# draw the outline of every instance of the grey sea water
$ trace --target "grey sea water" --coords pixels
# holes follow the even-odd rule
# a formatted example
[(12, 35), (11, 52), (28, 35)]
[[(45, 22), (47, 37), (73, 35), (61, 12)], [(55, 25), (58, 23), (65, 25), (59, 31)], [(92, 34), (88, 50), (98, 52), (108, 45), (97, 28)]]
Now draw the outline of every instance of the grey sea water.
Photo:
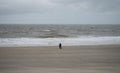
[(98, 24), (94, 25), (79, 25), (75, 24), (62, 25), (64, 24), (59, 25), (47, 24), (49, 25), (43, 24), (39, 24), (41, 25), (35, 24), (1, 24), (0, 27), (0, 46), (18, 46), (51, 46), (49, 45), (54, 46), (59, 44), (57, 43), (61, 43), (60, 42), (65, 45), (97, 45), (114, 44), (120, 44), (120, 25), (96, 25)]
[(19, 38), (23, 37), (32, 38), (53, 38), (68, 37), (73, 37), (88, 36), (96, 36), (94, 37), (101, 36), (120, 36), (120, 25), (113, 25), (115, 24), (111, 25), (51, 25), (53, 24), (46, 25), (28, 24), (30, 25), (26, 24), (1, 24), (0, 27), (0, 38)]

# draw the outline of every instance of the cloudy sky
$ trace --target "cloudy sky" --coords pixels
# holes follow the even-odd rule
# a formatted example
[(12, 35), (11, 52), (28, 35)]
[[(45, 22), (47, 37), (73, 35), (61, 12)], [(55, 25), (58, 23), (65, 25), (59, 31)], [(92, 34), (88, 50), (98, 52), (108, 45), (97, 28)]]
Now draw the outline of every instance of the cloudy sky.
[(0, 23), (3, 24), (7, 23), (12, 24), (120, 24), (120, 0), (0, 0)]

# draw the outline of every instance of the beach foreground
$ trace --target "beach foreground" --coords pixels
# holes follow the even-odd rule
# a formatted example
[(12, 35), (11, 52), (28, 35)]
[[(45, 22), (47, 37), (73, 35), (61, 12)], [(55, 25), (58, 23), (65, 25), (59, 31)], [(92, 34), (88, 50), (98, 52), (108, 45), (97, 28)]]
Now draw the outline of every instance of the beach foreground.
[(64, 46), (63, 49), (59, 49), (58, 46), (37, 47), (1, 47), (0, 50), (0, 73), (120, 73), (120, 45), (106, 45), (102, 46), (102, 45), (100, 46)]

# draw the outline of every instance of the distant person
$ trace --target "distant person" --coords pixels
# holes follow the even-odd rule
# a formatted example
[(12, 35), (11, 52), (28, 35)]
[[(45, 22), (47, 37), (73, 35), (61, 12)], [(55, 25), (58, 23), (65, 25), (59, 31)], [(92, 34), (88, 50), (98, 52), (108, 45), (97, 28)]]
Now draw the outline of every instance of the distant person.
[(63, 44), (59, 43), (59, 49), (62, 49), (62, 45)]

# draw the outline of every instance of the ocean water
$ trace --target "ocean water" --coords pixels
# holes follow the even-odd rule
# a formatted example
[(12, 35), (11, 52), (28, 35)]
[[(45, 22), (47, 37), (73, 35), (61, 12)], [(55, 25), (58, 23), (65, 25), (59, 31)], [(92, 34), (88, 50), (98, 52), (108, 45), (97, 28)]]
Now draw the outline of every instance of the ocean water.
[(104, 25), (106, 24), (99, 25), (95, 24), (97, 25), (80, 25), (74, 24), (62, 25), (54, 25), (50, 24), (48, 25), (44, 24), (46, 25), (39, 24), (41, 25), (35, 24), (0, 24), (0, 46), (4, 47), (8, 46), (55, 46), (59, 44), (60, 42), (64, 45), (97, 45), (120, 44), (120, 25)]

